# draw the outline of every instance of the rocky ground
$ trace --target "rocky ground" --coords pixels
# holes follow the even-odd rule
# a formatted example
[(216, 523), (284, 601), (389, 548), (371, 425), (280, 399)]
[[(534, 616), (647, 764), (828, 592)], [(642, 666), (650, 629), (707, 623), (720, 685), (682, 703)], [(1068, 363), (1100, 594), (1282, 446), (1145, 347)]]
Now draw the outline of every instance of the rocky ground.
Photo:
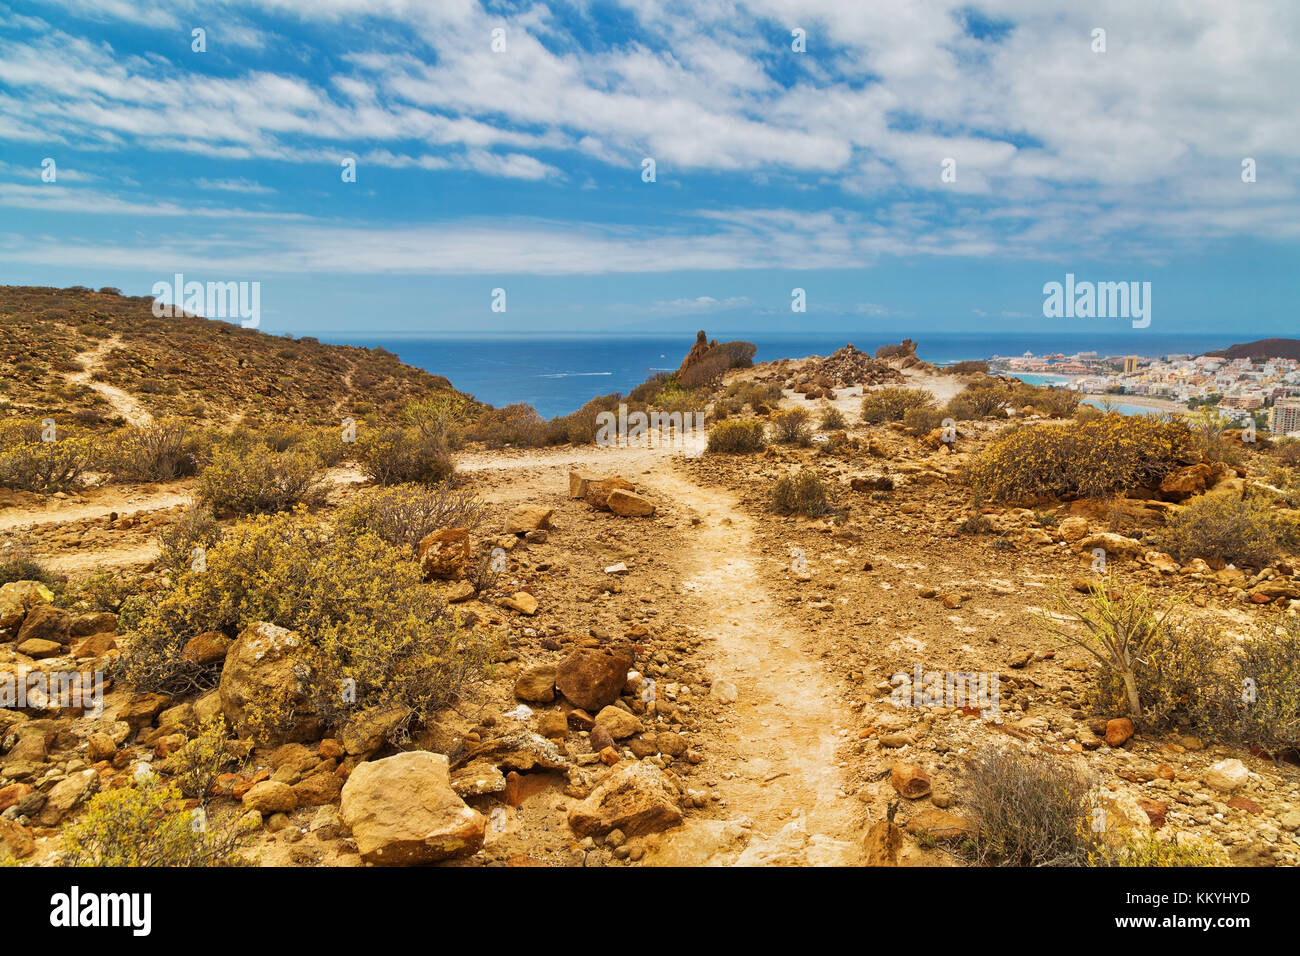
[[(1189, 598), (1190, 609), (1246, 632), (1267, 603), (1295, 608), (1300, 590), (1294, 568), (1280, 567), (1250, 578), (1235, 569), (1176, 563), (1132, 537), (1156, 522), (1165, 502), (1128, 502), (1120, 514), (1083, 502), (1038, 512), (986, 507), (986, 533), (963, 533), (971, 498), (958, 479), (962, 465), (999, 426), (964, 426), (957, 443), (934, 446), (891, 427), (857, 425), (861, 388), (905, 381), (948, 396), (962, 384), (925, 368), (878, 367), (873, 360), (833, 367), (786, 362), (745, 373), (788, 383), (784, 405), (815, 409), (832, 400), (849, 416), (848, 442), (839, 451), (777, 446), (758, 456), (704, 456), (700, 439), (683, 449), (574, 448), (462, 454), (459, 471), (489, 508), (475, 543), (505, 550), (507, 567), (491, 600), (474, 599), (455, 581), (443, 585), (468, 622), (508, 637), (490, 678), (397, 753), (379, 744), (385, 714), (369, 714), (340, 737), (254, 750), (246, 772), (224, 776), (218, 816), (254, 816), (259, 827), (251, 853), (262, 864), (336, 865), (445, 859), (457, 865), (959, 864), (940, 840), (964, 831), (961, 773), (972, 750), (994, 742), (1081, 762), (1101, 780), (1106, 803), (1125, 826), (1197, 836), (1222, 846), (1241, 864), (1293, 864), (1300, 860), (1300, 773), (1294, 765), (1184, 736), (1152, 737), (1082, 704), (1091, 663), (1046, 633), (1038, 617), (1089, 574), (1093, 546), (1104, 546), (1122, 577)], [(284, 635), (249, 629), (228, 649), (221, 688), (181, 701), (109, 687), (102, 716), (0, 710), (0, 849), (33, 864), (53, 862), (60, 828), (76, 818), (90, 795), (168, 757), (205, 714), (229, 710), (231, 694)], [(148, 575), (158, 529), (181, 513), (193, 488), (180, 483), (89, 490), (48, 500), (10, 493), (0, 502), (0, 536), (70, 576), (125, 566)], [(118, 641), (113, 615), (74, 615), (53, 608), (39, 589), (17, 583), (0, 593), (0, 671), (98, 669)], [(970, 708), (894, 706), (890, 677), (923, 670), (998, 673), (1001, 693), (996, 716)], [(811, 463), (831, 478), (840, 510), (825, 521), (775, 517), (766, 505), (773, 480)], [(335, 505), (353, 493), (361, 476), (344, 467), (331, 472)]]

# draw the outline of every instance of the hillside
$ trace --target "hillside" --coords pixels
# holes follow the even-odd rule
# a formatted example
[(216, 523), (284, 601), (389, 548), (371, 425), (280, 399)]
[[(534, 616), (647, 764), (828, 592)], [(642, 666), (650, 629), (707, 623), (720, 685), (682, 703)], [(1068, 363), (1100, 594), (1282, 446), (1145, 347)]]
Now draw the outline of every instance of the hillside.
[(1247, 358), (1280, 358), (1300, 360), (1300, 339), (1274, 337), (1233, 345), (1226, 349), (1208, 352), (1205, 355), (1223, 357), (1230, 359)]
[(201, 420), (260, 422), (290, 418), (306, 424), (334, 423), (342, 417), (394, 412), (412, 400), (437, 391), (455, 391), (446, 379), (403, 364), (386, 350), (322, 344), (315, 339), (282, 337), (227, 322), (192, 316), (159, 319), (151, 313), (152, 298), (124, 296), (111, 289), (0, 286), (0, 364), (8, 370), (0, 380), (0, 415), (10, 418), (70, 414), (87, 423), (173, 414)]

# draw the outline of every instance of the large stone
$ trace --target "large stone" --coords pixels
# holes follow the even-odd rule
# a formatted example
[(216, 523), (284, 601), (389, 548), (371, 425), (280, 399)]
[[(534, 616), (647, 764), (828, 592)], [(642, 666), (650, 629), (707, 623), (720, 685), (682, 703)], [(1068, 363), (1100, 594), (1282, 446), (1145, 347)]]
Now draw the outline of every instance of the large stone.
[(77, 616), (71, 621), (69, 633), (71, 637), (85, 637), (98, 634), (116, 632), (118, 616), (110, 612), (89, 612)]
[(36, 821), (43, 826), (54, 826), (61, 822), (67, 815), (79, 807), (97, 790), (99, 781), (98, 775), (94, 769), (86, 769), (67, 776), (51, 789)]
[[(314, 715), (304, 712), (310, 674), (306, 664), (296, 658), (301, 639), (297, 633), (266, 622), (258, 622), (248, 626), (238, 637), (228, 653), (222, 670), (219, 686), (223, 714), (237, 737), (253, 739), (257, 746), (277, 746), (285, 742), (311, 740), (319, 736), (319, 722)], [(272, 722), (258, 717), (272, 709), (283, 715), (284, 719)]]
[(471, 557), (470, 533), (466, 528), (446, 528), (429, 534), (419, 542), (417, 552), (422, 573), (426, 579), (457, 581), (464, 579)]
[(69, 642), (72, 617), (67, 611), (49, 604), (38, 604), (26, 613), (16, 638), (20, 644), (31, 639), (50, 641), (64, 646)]
[(503, 598), (499, 602), (500, 606), (528, 616), (534, 616), (538, 609), (538, 601), (534, 596), (524, 591), (520, 591)]
[(870, 827), (864, 839), (864, 861), (866, 866), (897, 866), (903, 843), (903, 831), (889, 820), (879, 820)]
[(617, 828), (630, 837), (661, 831), (681, 823), (683, 816), (679, 806), (679, 792), (664, 772), (650, 763), (638, 762), (612, 769), (597, 785), (589, 796), (570, 810), (568, 820), (571, 828), (580, 835), (602, 836)]
[(1200, 463), (1181, 468), (1165, 477), (1160, 486), (1160, 493), (1163, 500), (1179, 502), (1203, 493), (1211, 488), (1226, 476), (1226, 468), (1222, 463)]
[(548, 529), (552, 527), (551, 519), (554, 509), (528, 505), (521, 505), (514, 508), (507, 517), (505, 524), (505, 534), (521, 534), (540, 529)]
[(266, 780), (254, 784), (243, 796), (242, 801), (246, 809), (256, 811), (264, 815), (279, 812), (290, 812), (297, 807), (297, 798), (292, 787), (282, 782)]
[(144, 727), (150, 726), (160, 713), (171, 705), (172, 699), (166, 695), (153, 693), (135, 695), (128, 699), (118, 711), (117, 719), (127, 723), (133, 733)]
[(57, 656), (64, 652), (64, 646), (56, 641), (39, 638), (29, 638), (22, 641), (16, 646), (16, 650), (21, 654), (33, 659), (42, 659)]
[(607, 509), (610, 495), (616, 490), (634, 491), (635, 487), (630, 481), (617, 477), (606, 478), (587, 481), (584, 497), (588, 503), (599, 509)]
[(35, 844), (31, 830), (7, 819), (0, 818), (0, 862), (6, 857), (21, 859), (33, 853), (35, 849)]
[(333, 803), (340, 795), (343, 784), (343, 780), (333, 772), (318, 772), (307, 777), (292, 786), (298, 807), (319, 806)]
[(622, 740), (641, 732), (643, 728), (640, 720), (633, 714), (612, 705), (604, 707), (596, 716), (595, 721), (597, 727), (605, 731), (615, 740)]
[(0, 588), (0, 630), (6, 630), (20, 625), (28, 611), (38, 605), (51, 603), (54, 599), (54, 593), (41, 582), (28, 580), (5, 583)]
[(181, 653), (183, 659), (190, 660), (202, 665), (214, 664), (225, 659), (233, 643), (227, 635), (220, 631), (208, 631), (195, 636), (187, 642)]
[(931, 792), (931, 779), (924, 769), (914, 764), (904, 763), (895, 763), (891, 769), (891, 783), (899, 794), (908, 799), (918, 799), (925, 796)]
[(1233, 758), (1220, 761), (1208, 769), (1203, 781), (1209, 786), (1217, 790), (1225, 792), (1231, 792), (1245, 785), (1249, 779), (1249, 770), (1240, 760)]
[(535, 665), (524, 670), (517, 679), (514, 686), (514, 695), (521, 700), (538, 703), (551, 703), (555, 695), (556, 667), (549, 665)]
[(557, 667), (555, 684), (563, 694), (574, 706), (593, 713), (616, 700), (627, 681), (627, 674), (635, 660), (632, 645), (618, 645), (608, 651), (595, 648), (584, 648), (573, 652)]
[(569, 487), (568, 498), (572, 500), (582, 500), (585, 496), (588, 485), (591, 481), (600, 480), (592, 476), (587, 476), (575, 471), (570, 471), (568, 475)]
[(1129, 717), (1113, 718), (1107, 722), (1105, 732), (1106, 743), (1111, 747), (1119, 747), (1131, 738), (1134, 733), (1134, 726), (1132, 721)]
[(1078, 550), (1090, 552), (1097, 548), (1101, 548), (1105, 551), (1108, 558), (1119, 557), (1136, 557), (1142, 555), (1148, 550), (1146, 546), (1137, 540), (1112, 532), (1102, 532), (1095, 534), (1089, 535), (1079, 540), (1076, 546)]
[(409, 720), (412, 710), (396, 701), (361, 710), (345, 723), (339, 735), (339, 739), (346, 753), (353, 755), (367, 755), (381, 748), (392, 733)]
[(451, 787), (447, 756), (423, 751), (411, 751), (357, 766), (343, 787), (340, 808), (343, 821), (350, 829), (363, 860), (380, 865), (407, 865), (429, 863), (472, 854), (482, 848), (486, 819), (466, 805)]
[(653, 515), (655, 511), (655, 505), (647, 499), (634, 492), (618, 489), (610, 493), (607, 501), (609, 509), (615, 514), (624, 517), (648, 517)]
[(1087, 519), (1079, 516), (1072, 516), (1061, 520), (1057, 528), (1063, 540), (1071, 543), (1079, 540), (1089, 533), (1090, 527)]

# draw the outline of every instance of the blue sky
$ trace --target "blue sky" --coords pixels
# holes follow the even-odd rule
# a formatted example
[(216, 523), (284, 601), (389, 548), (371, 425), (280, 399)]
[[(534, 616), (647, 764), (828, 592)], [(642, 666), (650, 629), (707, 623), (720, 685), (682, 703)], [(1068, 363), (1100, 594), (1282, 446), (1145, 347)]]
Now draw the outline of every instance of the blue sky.
[[(555, 3), (387, 0), (75, 0), (0, 3), (0, 283), (114, 286), (141, 295), (179, 271), (194, 281), (260, 281), (264, 330), (330, 337), (502, 332), (682, 332), (701, 327), (773, 333), (819, 330), (1119, 331), (1124, 319), (1044, 320), (1042, 286), (1071, 272), (1083, 280), (1152, 282), (1152, 333), (1223, 331), (1226, 341), (1297, 332), (1295, 304), (1300, 287), (1300, 105), (1300, 7), (1278, 2), (869, 2), (766, 0), (688, 4), (650, 0)], [(807, 313), (790, 311), (793, 288), (806, 289)], [(356, 159), (357, 182), (342, 182), (341, 160)], [(490, 311), (494, 288), (506, 290), (506, 312)], [(793, 29), (806, 31), (806, 53), (791, 50)], [(1256, 182), (1241, 181), (1244, 158), (1255, 160)], [(55, 160), (56, 181), (41, 181), (44, 159)], [(656, 161), (656, 182), (641, 179), (646, 157)], [(193, 51), (193, 30), (205, 30), (206, 51)], [(945, 160), (955, 161), (955, 182), (941, 178)]]

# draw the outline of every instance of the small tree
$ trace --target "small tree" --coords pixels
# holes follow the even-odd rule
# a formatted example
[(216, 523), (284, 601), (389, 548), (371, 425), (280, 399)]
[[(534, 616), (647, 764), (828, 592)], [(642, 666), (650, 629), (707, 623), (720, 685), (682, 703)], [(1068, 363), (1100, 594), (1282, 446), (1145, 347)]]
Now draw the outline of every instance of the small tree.
[(1039, 616), (1047, 631), (1086, 650), (1123, 682), (1130, 714), (1136, 720), (1140, 720), (1143, 713), (1136, 674), (1136, 670), (1147, 650), (1168, 626), (1170, 616), (1177, 605), (1176, 601), (1158, 611), (1153, 605), (1149, 594), (1144, 587), (1121, 592), (1113, 576), (1091, 582), (1087, 598), (1082, 604), (1077, 604), (1063, 591), (1058, 598), (1058, 608), (1069, 620), (1084, 627), (1083, 633), (1065, 627), (1053, 617)]

